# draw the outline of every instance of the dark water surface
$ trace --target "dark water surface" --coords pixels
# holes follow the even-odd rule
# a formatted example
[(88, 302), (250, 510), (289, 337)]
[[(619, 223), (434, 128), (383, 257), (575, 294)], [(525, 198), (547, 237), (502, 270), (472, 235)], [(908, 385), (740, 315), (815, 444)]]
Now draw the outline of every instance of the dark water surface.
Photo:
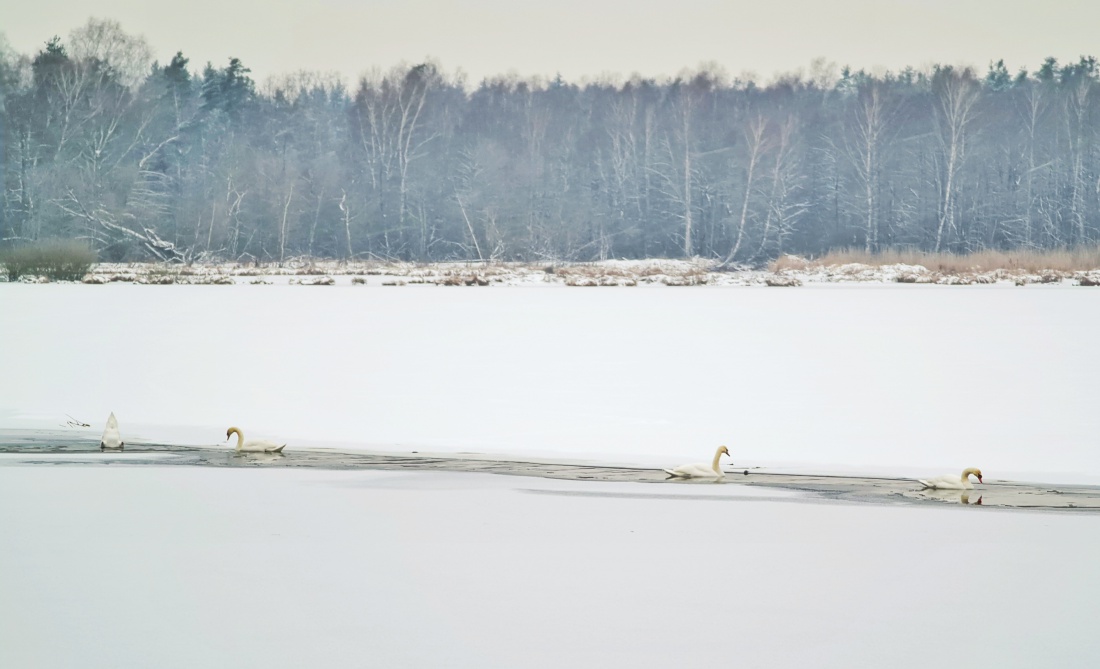
[[(627, 482), (689, 486), (718, 486), (741, 486), (802, 492), (806, 495), (769, 497), (708, 494), (707, 499), (733, 501), (824, 501), (905, 505), (962, 505), (973, 507), (1074, 512), (1100, 512), (1100, 486), (1060, 485), (1001, 481), (977, 485), (973, 490), (924, 490), (915, 480), (869, 477), (795, 474), (765, 471), (727, 469), (725, 479), (672, 479), (659, 469), (483, 458), (478, 456), (445, 457), (312, 449), (290, 450), (282, 454), (238, 453), (230, 448), (214, 448), (146, 443), (128, 444), (124, 452), (100, 451), (97, 442), (29, 431), (0, 433), (0, 466), (177, 466), (245, 468), (300, 468), (330, 470), (381, 470), (471, 472), (581, 481)], [(660, 496), (654, 489), (636, 493), (646, 497)]]

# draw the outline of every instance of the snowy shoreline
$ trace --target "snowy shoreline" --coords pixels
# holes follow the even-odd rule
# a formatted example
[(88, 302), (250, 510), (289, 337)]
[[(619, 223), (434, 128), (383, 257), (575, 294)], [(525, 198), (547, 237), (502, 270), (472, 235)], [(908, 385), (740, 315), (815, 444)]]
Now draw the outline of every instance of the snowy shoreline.
[[(469, 262), (435, 263), (339, 261), (298, 259), (279, 264), (217, 263), (184, 265), (155, 263), (99, 263), (82, 279), (85, 284), (130, 283), (149, 285), (232, 285), (236, 284), (351, 285), (535, 286), (608, 287), (661, 286), (749, 286), (794, 287), (809, 284), (871, 284), (986, 285), (990, 284), (1100, 286), (1100, 269), (1084, 271), (997, 269), (974, 268), (964, 272), (940, 272), (920, 265), (894, 264), (877, 266), (858, 263), (824, 266), (808, 263), (798, 268), (784, 268), (774, 271), (751, 269), (717, 269), (713, 260), (699, 259), (610, 260), (586, 263), (485, 263)], [(43, 277), (23, 277), (22, 283), (50, 283)]]

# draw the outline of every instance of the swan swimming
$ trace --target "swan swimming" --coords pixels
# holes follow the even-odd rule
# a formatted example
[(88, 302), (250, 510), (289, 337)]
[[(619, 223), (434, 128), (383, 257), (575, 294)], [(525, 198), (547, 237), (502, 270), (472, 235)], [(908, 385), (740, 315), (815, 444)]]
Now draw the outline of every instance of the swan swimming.
[(112, 412), (107, 419), (105, 428), (101, 438), (100, 446), (101, 450), (124, 450), (124, 443), (121, 438), (116, 417)]
[(682, 465), (673, 469), (664, 469), (664, 471), (673, 477), (686, 478), (719, 478), (724, 477), (724, 473), (719, 466), (719, 460), (722, 454), (729, 456), (729, 451), (725, 445), (719, 447), (716, 451), (712, 462), (709, 466), (704, 463), (695, 463)]
[(241, 430), (236, 427), (231, 427), (227, 429), (227, 442), (233, 433), (237, 433), (237, 441), (236, 450), (239, 452), (256, 452), (279, 453), (284, 449), (286, 444), (278, 444), (274, 442), (263, 440), (253, 440), (245, 441)]
[(962, 472), (961, 476), (949, 475), (942, 476), (925, 480), (923, 479), (918, 480), (925, 488), (940, 489), (967, 490), (973, 489), (973, 486), (969, 479), (970, 474), (976, 476), (980, 484), (983, 483), (981, 470), (977, 468), (967, 468)]

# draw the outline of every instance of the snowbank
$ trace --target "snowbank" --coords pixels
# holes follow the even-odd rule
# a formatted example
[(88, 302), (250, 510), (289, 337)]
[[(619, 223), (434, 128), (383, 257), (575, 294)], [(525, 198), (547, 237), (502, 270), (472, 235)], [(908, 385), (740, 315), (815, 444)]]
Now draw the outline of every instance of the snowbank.
[[(687, 260), (666, 259), (614, 260), (586, 263), (431, 263), (295, 260), (279, 264), (214, 263), (189, 265), (140, 263), (126, 264), (100, 263), (82, 281), (98, 285), (119, 282), (149, 285), (229, 285), (233, 283), (315, 285), (374, 285), (397, 286), (420, 285), (464, 286), (521, 285), (562, 285), (574, 287), (697, 286), (795, 286), (818, 283), (913, 283), (947, 285), (1003, 284), (1010, 285), (1055, 284), (1100, 286), (1100, 270), (1071, 272), (1049, 271), (1038, 273), (1001, 269), (943, 273), (918, 265), (899, 264), (876, 266), (853, 263), (825, 267), (797, 258), (784, 263), (787, 268), (773, 272), (743, 268), (720, 269), (714, 261), (699, 258)], [(24, 283), (45, 283), (44, 277), (25, 277)]]

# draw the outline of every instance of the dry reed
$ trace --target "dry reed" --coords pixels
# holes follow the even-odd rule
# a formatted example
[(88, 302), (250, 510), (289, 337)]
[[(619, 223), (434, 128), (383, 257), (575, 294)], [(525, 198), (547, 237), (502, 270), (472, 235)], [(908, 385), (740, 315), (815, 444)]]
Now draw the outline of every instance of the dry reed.
[(931, 271), (946, 274), (993, 271), (998, 269), (1013, 272), (1040, 273), (1044, 271), (1070, 272), (1100, 269), (1100, 245), (1070, 249), (1001, 251), (986, 250), (968, 254), (942, 253), (931, 253), (913, 250), (888, 250), (872, 253), (853, 248), (832, 250), (817, 258), (809, 260), (794, 256), (784, 256), (773, 262), (770, 268), (774, 273), (783, 270), (802, 270), (851, 264), (878, 266), (902, 264), (923, 266)]

